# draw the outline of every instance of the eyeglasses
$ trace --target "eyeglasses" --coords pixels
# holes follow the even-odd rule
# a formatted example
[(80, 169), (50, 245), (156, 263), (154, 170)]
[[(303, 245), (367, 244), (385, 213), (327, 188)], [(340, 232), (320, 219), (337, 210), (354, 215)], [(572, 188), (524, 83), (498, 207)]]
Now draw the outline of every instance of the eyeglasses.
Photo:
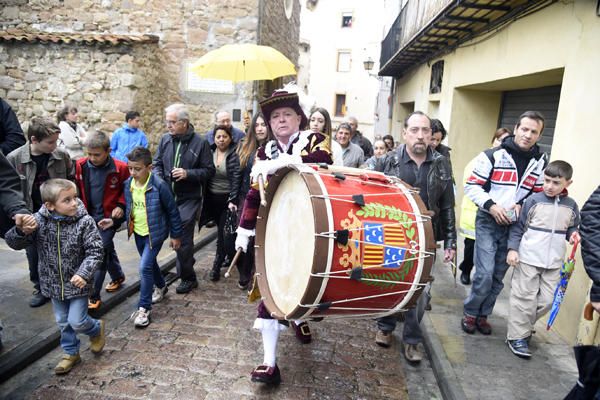
[(406, 130), (412, 134), (416, 134), (420, 131), (424, 134), (431, 134), (432, 131), (431, 128), (425, 127), (420, 128), (418, 127), (411, 127)]

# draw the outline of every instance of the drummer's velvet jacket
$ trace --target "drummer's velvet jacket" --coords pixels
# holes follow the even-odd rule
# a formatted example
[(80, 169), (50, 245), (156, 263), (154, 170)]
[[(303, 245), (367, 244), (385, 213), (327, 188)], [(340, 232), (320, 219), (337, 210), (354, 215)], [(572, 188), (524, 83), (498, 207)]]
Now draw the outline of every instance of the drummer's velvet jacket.
[[(332, 164), (333, 162), (327, 136), (323, 135), (324, 134), (307, 131), (297, 134), (285, 152), (290, 155), (298, 153), (298, 149), (293, 150), (299, 145), (306, 143), (299, 152), (301, 158), (303, 163), (321, 163)], [(256, 188), (251, 187), (246, 197), (244, 204), (239, 226), (245, 229), (252, 230), (255, 228), (260, 202), (260, 194)], [(282, 153), (285, 151), (275, 139), (268, 142), (257, 150), (257, 158), (260, 160), (268, 160), (277, 157), (273, 152), (278, 153)], [(266, 151), (267, 148), (272, 149), (272, 151)]]

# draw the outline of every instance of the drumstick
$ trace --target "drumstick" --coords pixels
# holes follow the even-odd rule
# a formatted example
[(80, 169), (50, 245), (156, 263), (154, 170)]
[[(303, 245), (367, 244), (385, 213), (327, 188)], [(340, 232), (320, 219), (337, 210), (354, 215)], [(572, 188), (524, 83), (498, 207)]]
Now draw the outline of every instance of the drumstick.
[(258, 176), (259, 191), (260, 197), (260, 201), (262, 206), (266, 207), (267, 203), (265, 196), (264, 179), (261, 173)]
[(230, 273), (232, 269), (237, 263), (237, 262), (243, 251), (242, 252), (242, 248), (238, 248), (236, 253), (233, 259), (225, 274), (224, 273), (225, 278), (229, 278), (230, 277)]

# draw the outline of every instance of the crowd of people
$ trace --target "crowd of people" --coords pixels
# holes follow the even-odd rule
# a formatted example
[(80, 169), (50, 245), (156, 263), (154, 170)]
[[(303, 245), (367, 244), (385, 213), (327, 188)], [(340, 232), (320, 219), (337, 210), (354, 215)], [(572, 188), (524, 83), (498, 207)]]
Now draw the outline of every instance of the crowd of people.
[[(88, 315), (102, 304), (101, 293), (107, 271), (110, 277), (106, 292), (119, 290), (125, 279), (113, 241), (117, 229), (124, 224), (129, 236), (133, 235), (140, 258), (140, 294), (137, 308), (131, 318), (136, 328), (150, 325), (152, 306), (161, 302), (169, 291), (156, 260), (165, 240), (176, 253), (177, 294), (185, 294), (198, 287), (193, 247), (194, 230), (214, 221), (218, 232), (215, 258), (209, 274), (210, 281), (219, 281), (222, 267), (230, 262), (238, 248), (244, 253), (237, 264), (240, 290), (250, 289), (253, 281), (255, 228), (261, 201), (257, 184), (288, 164), (321, 163), (379, 171), (412, 185), (430, 212), (435, 240), (443, 242), (443, 262), (455, 261), (458, 240), (455, 213), (455, 185), (450, 148), (443, 143), (448, 133), (441, 122), (417, 110), (405, 119), (399, 146), (390, 134), (376, 139), (373, 144), (358, 130), (358, 120), (352, 116), (334, 128), (328, 110), (316, 106), (306, 115), (296, 94), (279, 90), (263, 101), (245, 131), (233, 127), (229, 112), (216, 112), (212, 130), (199, 135), (185, 104), (172, 104), (165, 109), (166, 130), (152, 155), (137, 111), (126, 112), (125, 124), (110, 135), (100, 131), (86, 132), (78, 121), (78, 109), (70, 105), (57, 112), (57, 123), (37, 116), (30, 121), (25, 138), (13, 110), (1, 98), (2, 140), (0, 200), (2, 232), (10, 248), (25, 249), (34, 293), (29, 306), (38, 308), (51, 299), (64, 353), (54, 372), (64, 375), (80, 362), (78, 333), (90, 336), (92, 353), (102, 352), (105, 342), (105, 323)], [(491, 148), (483, 151), (464, 168), (464, 191), (460, 227), (466, 244), (460, 268), (462, 284), (472, 284), (460, 324), (466, 333), (492, 334), (490, 318), (506, 272), (513, 266), (507, 344), (517, 357), (532, 357), (528, 346), (535, 322), (549, 311), (567, 242), (582, 242), (583, 257), (594, 283), (590, 302), (600, 312), (600, 266), (598, 262), (600, 209), (597, 189), (580, 216), (576, 202), (565, 191), (572, 181), (573, 169), (565, 160), (549, 162), (537, 145), (546, 124), (540, 112), (526, 111), (517, 120), (513, 132), (504, 127), (494, 133)], [(276, 357), (279, 332), (291, 325), (300, 343), (311, 343), (312, 333), (307, 321), (275, 320), (261, 301), (253, 327), (261, 332), (264, 360), (251, 374), (252, 381), (275, 385), (282, 380)], [(429, 306), (432, 279), (423, 289), (415, 307), (403, 313), (404, 356), (415, 364), (422, 360), (420, 320)], [(397, 314), (377, 319), (376, 344), (389, 348), (398, 319)]]

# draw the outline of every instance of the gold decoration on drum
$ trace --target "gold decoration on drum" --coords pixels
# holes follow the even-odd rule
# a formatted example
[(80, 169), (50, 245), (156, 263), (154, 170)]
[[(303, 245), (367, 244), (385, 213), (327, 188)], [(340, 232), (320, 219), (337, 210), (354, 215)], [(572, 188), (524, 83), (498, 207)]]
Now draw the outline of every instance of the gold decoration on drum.
[(339, 243), (337, 243), (338, 248), (341, 249), (344, 254), (339, 260), (340, 265), (346, 268), (350, 269), (356, 266), (360, 265), (360, 254), (358, 241), (360, 240), (361, 234), (362, 223), (356, 216), (353, 210), (348, 211), (348, 218), (340, 221), (341, 228), (349, 230), (349, 235), (348, 244), (345, 246)]

